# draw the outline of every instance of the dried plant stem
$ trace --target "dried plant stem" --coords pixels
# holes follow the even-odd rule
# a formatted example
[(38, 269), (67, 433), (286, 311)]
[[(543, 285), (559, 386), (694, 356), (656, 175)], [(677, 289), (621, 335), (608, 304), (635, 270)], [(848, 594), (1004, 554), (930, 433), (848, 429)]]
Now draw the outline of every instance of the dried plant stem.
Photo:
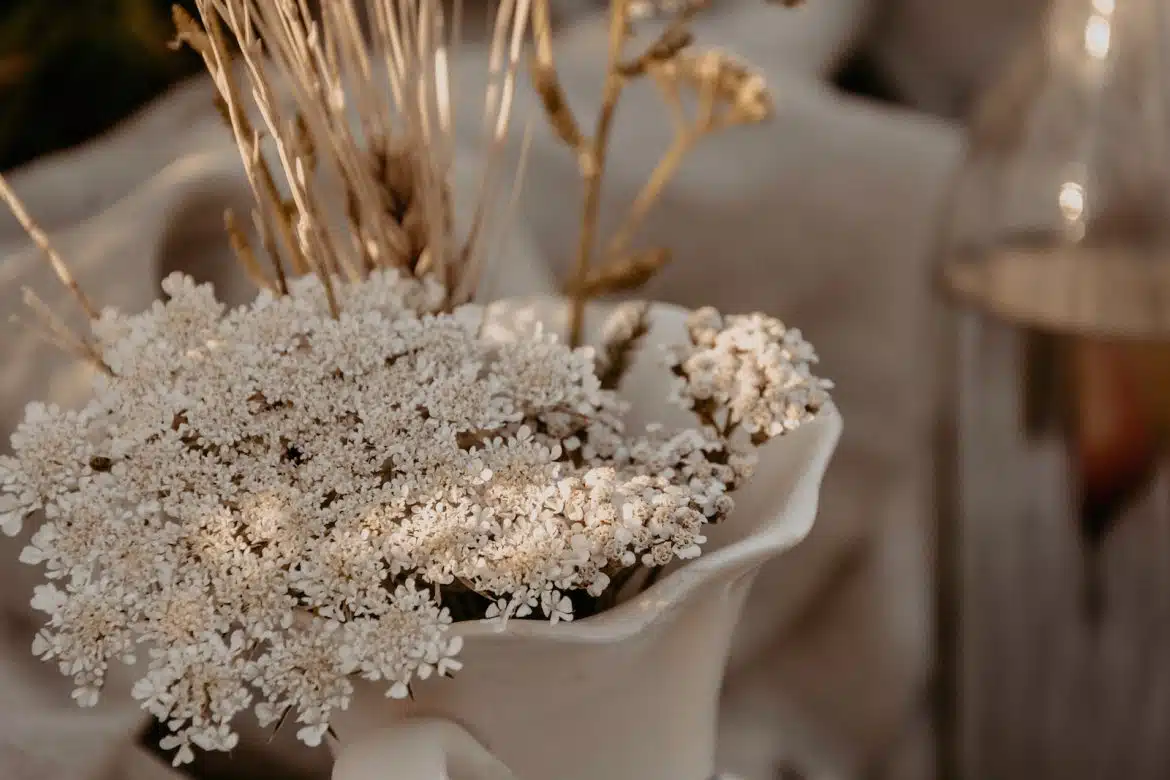
[[(672, 113), (676, 130), (675, 138), (636, 197), (622, 223), (612, 236), (607, 248), (607, 256), (618, 257), (627, 251), (630, 240), (678, 170), (687, 154), (704, 138), (734, 126), (761, 121), (770, 114), (771, 106), (761, 80), (736, 63), (713, 51), (696, 58), (683, 55), (674, 60), (651, 60), (647, 65)], [(697, 87), (699, 104), (696, 119), (687, 122), (677, 88), (679, 76), (690, 80)], [(679, 34), (686, 28), (678, 27)]]
[[(242, 9), (219, 0), (198, 0), (211, 37), (213, 55), (222, 77), (221, 94), (231, 114), (234, 108), (233, 132), (238, 121), (237, 143), (259, 174), (268, 211), (273, 213), (283, 241), (290, 252), (294, 268), (302, 268), (301, 273), (311, 270), (321, 274), (332, 316), (340, 316), (330, 275), (340, 270), (340, 263), (330, 244), (321, 240), (314, 231), (300, 241), (289, 210), (285, 208), (261, 149), (261, 135), (251, 127), (228, 58), (229, 46), (220, 20), (226, 20), (240, 47), (241, 54), (248, 69), (258, 109), (270, 132), (276, 136), (276, 149), (287, 178), (298, 217), (313, 212), (307, 204), (311, 196), (306, 179), (305, 161), (314, 155), (293, 121), (284, 129), (274, 114), (277, 97), (260, 63), (259, 42), (252, 38), (251, 25), (255, 18), (249, 18), (246, 6)], [(311, 257), (305, 250), (306, 246), (313, 248)]]
[[(316, 19), (307, 0), (196, 0), (203, 26), (179, 10), (174, 13), (181, 38), (201, 53), (220, 94), (222, 111), (236, 139), (256, 198), (258, 231), (266, 251), (279, 244), (297, 274), (318, 274), (336, 316), (337, 276), (356, 283), (375, 270), (394, 268), (415, 276), (434, 275), (447, 292), (444, 311), (472, 296), (478, 274), (484, 223), (496, 204), (491, 194), (513, 101), (515, 76), (533, 0), (506, 0), (496, 17), (490, 53), (492, 82), (484, 111), (490, 146), (471, 228), (465, 242), (456, 239), (449, 179), (455, 151), (450, 63), (452, 40), (441, 3), (434, 0), (334, 0), (320, 4)], [(237, 43), (246, 83), (237, 87), (228, 63)], [(261, 140), (279, 161), (269, 169), (261, 154)], [(325, 193), (338, 183), (341, 196), (333, 200)]]
[(270, 259), (276, 275), (277, 290), (282, 295), (286, 295), (289, 289), (287, 279), (274, 242), (270, 230), (269, 222), (264, 219), (258, 208), (254, 208), (251, 213), (254, 226), (260, 238), (261, 245), (265, 253)]
[[(33, 220), (26, 208), (4, 177), (0, 174), (0, 198), (8, 207), (18, 222), (49, 262), (58, 279), (68, 291), (91, 322), (98, 320), (98, 314), (67, 265), (53, 246), (44, 230)], [(30, 289), (25, 288), (23, 292), (23, 302), (33, 313), (39, 326), (27, 324), (30, 329), (49, 342), (91, 364), (106, 374), (112, 373), (101, 354), (89, 340), (76, 335), (45, 302)], [(26, 325), (16, 317), (12, 318)]]
[(585, 283), (589, 273), (599, 214), (603, 175), (607, 157), (609, 138), (617, 105), (626, 80), (620, 69), (624, 47), (629, 31), (629, 0), (610, 0), (609, 41), (605, 85), (595, 131), (589, 143), (588, 153), (580, 157), (581, 169), (585, 192), (579, 241), (576, 258), (572, 289), (569, 340), (571, 346), (581, 345), (586, 300)]
[(77, 336), (37, 294), (26, 286), (22, 291), (22, 298), (25, 305), (35, 315), (36, 323), (26, 323), (14, 316), (12, 319), (23, 325), (48, 342), (95, 366), (106, 374), (112, 373), (105, 361), (92, 344)]
[(704, 132), (693, 129), (678, 134), (651, 174), (632, 204), (625, 218), (608, 243), (606, 254), (610, 257), (618, 257), (626, 251), (631, 239), (680, 166), (683, 160), (700, 139)]
[(554, 132), (574, 153), (580, 166), (581, 159), (588, 151), (588, 146), (570, 106), (555, 67), (552, 44), (551, 16), (547, 0), (535, 0), (532, 11), (532, 20), (535, 44), (535, 51), (531, 63), (531, 76), (534, 88), (543, 105), (545, 114)]
[(224, 214), (225, 229), (228, 235), (229, 241), (237, 260), (250, 278), (258, 287), (275, 291), (278, 289), (263, 271), (248, 240), (246, 233), (242, 230), (238, 223), (234, 212), (229, 209)]
[(45, 233), (28, 213), (23, 204), (2, 175), (0, 175), (0, 197), (8, 207), (21, 226), (46, 257), (61, 283), (67, 288), (89, 320), (96, 320), (99, 315), (80, 287), (67, 265), (52, 245)]
[(598, 377), (603, 389), (617, 390), (624, 376), (631, 365), (640, 342), (649, 332), (649, 317), (650, 305), (645, 302), (638, 302), (620, 307), (611, 315), (611, 320), (621, 329), (615, 333), (611, 332), (606, 334), (596, 359)]
[[(484, 119), (485, 129), (489, 136), (489, 153), (485, 162), (474, 213), (461, 250), (465, 270), (460, 284), (452, 290), (452, 304), (458, 305), (469, 301), (476, 290), (485, 261), (482, 234), (488, 214), (488, 206), (494, 202), (489, 196), (496, 181), (510, 119), (516, 79), (528, 19), (535, 14), (532, 0), (504, 0), (496, 14), (489, 68), (493, 78), (486, 91)], [(527, 130), (516, 171), (519, 177), (525, 164), (530, 139)], [(504, 216), (504, 223), (510, 222), (510, 214), (515, 204), (511, 202)], [(513, 187), (513, 197), (517, 196), (519, 185), (517, 181)], [(537, 6), (548, 0), (536, 0)], [(505, 50), (508, 54), (507, 61), (503, 62)]]
[[(261, 233), (271, 238), (274, 227), (289, 255), (294, 274), (304, 274), (308, 267), (284, 208), (273, 176), (260, 150), (260, 137), (249, 121), (231, 71), (231, 65), (217, 12), (204, 2), (200, 2), (199, 10), (207, 21), (208, 30), (204, 31), (180, 6), (174, 6), (173, 15), (179, 41), (186, 43), (200, 55), (220, 95), (216, 104), (231, 130), (241, 153), (246, 175), (257, 203), (257, 218), (266, 223), (266, 230)], [(275, 267), (282, 293), (287, 292), (285, 277), (278, 254), (270, 252), (270, 259)]]
[[(563, 289), (570, 300), (569, 343), (575, 347), (581, 344), (585, 304), (592, 297), (635, 288), (644, 283), (669, 261), (670, 253), (661, 247), (630, 252), (632, 237), (679, 168), (686, 154), (705, 136), (728, 127), (762, 121), (771, 111), (763, 80), (726, 55), (711, 51), (696, 57), (687, 52), (694, 38), (687, 26), (709, 0), (695, 0), (680, 4), (672, 20), (652, 43), (632, 60), (623, 60), (623, 51), (630, 29), (631, 0), (609, 0), (609, 48), (602, 99), (593, 134), (588, 140), (582, 136), (558, 79), (553, 59), (548, 0), (535, 0), (533, 22), (536, 51), (533, 58), (533, 82), (551, 126), (559, 139), (575, 153), (583, 184), (580, 232), (572, 272)], [(604, 175), (611, 130), (619, 99), (628, 81), (648, 75), (656, 81), (670, 110), (676, 134), (672, 144), (644, 184), (617, 231), (606, 241), (601, 266), (593, 269)], [(680, 85), (695, 90), (698, 98), (697, 118), (688, 121), (679, 93)]]
[[(328, 157), (354, 197), (355, 223), (368, 230), (364, 236), (378, 248), (375, 254), (377, 266), (393, 266), (406, 254), (408, 242), (400, 228), (385, 216), (370, 162), (381, 149), (359, 149), (344, 117), (344, 108), (328, 101), (343, 90), (342, 75), (328, 62), (317, 37), (310, 43), (297, 7), (253, 5), (254, 0), (213, 0), (222, 8), (233, 34), (242, 42), (241, 49), (261, 114), (276, 147), (293, 195), (293, 208), (305, 229), (330, 234), (320, 240), (332, 243), (344, 239), (327, 228), (328, 215), (302, 209), (307, 205), (322, 206), (304, 191), (305, 154), (311, 146), (313, 158)], [(258, 39), (252, 38), (251, 27), (257, 28), (277, 71), (283, 75), (297, 105), (299, 123), (280, 122), (276, 93), (270, 83)], [(364, 128), (381, 128), (380, 117), (361, 117)], [(304, 259), (298, 274), (319, 270), (320, 265)], [(386, 139), (384, 130), (376, 129), (377, 135), (366, 140), (371, 147)], [(338, 245), (331, 251), (334, 256), (346, 256)], [(328, 27), (337, 36), (341, 24)], [(364, 110), (371, 101), (358, 99)], [(269, 174), (264, 181), (266, 189), (271, 178)], [(339, 107), (343, 116), (334, 115)]]

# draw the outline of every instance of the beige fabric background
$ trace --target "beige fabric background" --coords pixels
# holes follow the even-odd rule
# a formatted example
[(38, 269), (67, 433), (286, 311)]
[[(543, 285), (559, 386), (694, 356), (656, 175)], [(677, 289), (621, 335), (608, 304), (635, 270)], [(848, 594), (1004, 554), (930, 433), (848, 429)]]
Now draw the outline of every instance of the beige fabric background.
[(873, 62), (883, 70), (885, 78), (897, 89), (901, 100), (933, 113), (948, 116), (965, 115), (971, 101), (992, 84), (1031, 28), (1040, 21), (1049, 0), (885, 0), (877, 4), (872, 17), (868, 45)]
[[(729, 310), (766, 310), (802, 327), (820, 349), (846, 419), (846, 436), (827, 483), (819, 524), (805, 546), (767, 569), (749, 605), (728, 684), (722, 751), (725, 764), (751, 780), (771, 779), (779, 760), (791, 760), (814, 777), (854, 778), (898, 746), (919, 713), (927, 661), (924, 534), (929, 378), (927, 319), (929, 245), (939, 203), (960, 149), (959, 133), (944, 123), (842, 97), (821, 82), (864, 23), (867, 4), (859, 0), (824, 0), (789, 15), (753, 4), (730, 4), (707, 22), (703, 39), (730, 44), (764, 70), (776, 93), (778, 115), (772, 124), (714, 141), (691, 159), (647, 229), (647, 238), (676, 248), (677, 260), (646, 294), (686, 304), (710, 303)], [(19, 170), (10, 180), (51, 234), (93, 298), (105, 304), (140, 310), (155, 296), (158, 280), (174, 268), (221, 280), (240, 296), (220, 228), (224, 206), (246, 207), (249, 198), (234, 149), (209, 104), (209, 84), (200, 80), (181, 87), (102, 140)], [(0, 543), (0, 621), (0, 776), (7, 778), (163, 778), (168, 773), (131, 746), (143, 723), (114, 685), (99, 713), (76, 711), (55, 669), (32, 659), (27, 650), (33, 628), (27, 605), (37, 571), (15, 564), (21, 541)], [(487, 296), (523, 294), (549, 288), (575, 221), (576, 178), (567, 154), (537, 125), (521, 212), (506, 264), (489, 275)], [(0, 340), (0, 427), (10, 431), (30, 398), (76, 403), (86, 392), (84, 371), (25, 333), (9, 327)], [(651, 95), (635, 95), (622, 108), (607, 193), (610, 220), (632, 196), (667, 140), (659, 106)], [(0, 217), (0, 314), (19, 313), (19, 288), (27, 284), (67, 311), (68, 303), (11, 219)], [(596, 97), (596, 65), (602, 44), (595, 22), (583, 19), (564, 28), (559, 55), (568, 89), (584, 111)], [(269, 768), (253, 777), (293, 776), (296, 765), (325, 772), (323, 756), (267, 746), (259, 734), (241, 754), (263, 752)], [(470, 84), (481, 62), (471, 45), (455, 66)], [(473, 175), (474, 144), (456, 174), (463, 180)]]

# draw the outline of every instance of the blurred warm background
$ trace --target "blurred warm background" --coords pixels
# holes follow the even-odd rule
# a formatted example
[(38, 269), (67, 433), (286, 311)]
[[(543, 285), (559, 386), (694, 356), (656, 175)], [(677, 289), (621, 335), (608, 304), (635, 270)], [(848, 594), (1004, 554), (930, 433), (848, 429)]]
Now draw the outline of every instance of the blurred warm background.
[(190, 52), (175, 53), (167, 45), (172, 36), (169, 0), (115, 0), (71, 3), (13, 0), (0, 6), (0, 169), (9, 169), (44, 154), (75, 145), (105, 131), (177, 81), (194, 73), (201, 65)]

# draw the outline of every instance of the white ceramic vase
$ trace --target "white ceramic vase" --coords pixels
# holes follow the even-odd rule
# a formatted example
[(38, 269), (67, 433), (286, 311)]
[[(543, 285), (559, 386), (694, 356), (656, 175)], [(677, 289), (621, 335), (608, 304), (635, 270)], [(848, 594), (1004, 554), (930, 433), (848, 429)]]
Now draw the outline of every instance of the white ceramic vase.
[[(800, 542), (813, 524), (821, 478), (842, 430), (839, 414), (829, 406), (817, 421), (764, 447), (753, 483), (737, 495), (737, 509), (725, 522), (711, 529), (709, 545), (701, 557), (674, 570), (645, 592), (600, 615), (565, 625), (512, 619), (504, 629), (485, 623), (459, 623), (454, 630), (464, 635), (463, 668), (453, 679), (431, 679), (415, 685), (413, 701), (390, 701), (374, 686), (360, 688), (349, 710), (334, 718), (335, 780), (706, 780), (713, 775), (719, 692), (733, 634), (746, 595), (759, 566)], [(621, 389), (633, 404), (632, 424), (653, 420), (684, 422), (683, 412), (664, 409), (669, 377), (653, 346), (644, 346)], [(683, 309), (656, 305), (647, 345), (677, 342), (685, 337)], [(545, 300), (496, 304), (494, 321), (532, 314), (555, 327), (565, 314), (561, 303)], [(587, 330), (596, 334), (605, 307), (591, 310)]]

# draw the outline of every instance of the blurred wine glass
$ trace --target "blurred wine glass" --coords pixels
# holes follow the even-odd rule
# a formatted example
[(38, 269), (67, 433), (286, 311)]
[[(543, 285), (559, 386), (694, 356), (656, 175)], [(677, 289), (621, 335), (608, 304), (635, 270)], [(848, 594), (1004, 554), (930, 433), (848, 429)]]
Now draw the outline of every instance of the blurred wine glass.
[(1167, 60), (1169, 6), (1161, 0), (1054, 0), (1044, 22), (984, 99), (972, 127), (968, 157), (956, 184), (942, 243), (941, 282), (956, 306), (945, 359), (949, 367), (939, 520), (940, 778), (1162, 778), (1170, 776), (1170, 645), (1162, 627), (1170, 617), (1170, 517), (1163, 445), (1170, 427), (1170, 64)]

